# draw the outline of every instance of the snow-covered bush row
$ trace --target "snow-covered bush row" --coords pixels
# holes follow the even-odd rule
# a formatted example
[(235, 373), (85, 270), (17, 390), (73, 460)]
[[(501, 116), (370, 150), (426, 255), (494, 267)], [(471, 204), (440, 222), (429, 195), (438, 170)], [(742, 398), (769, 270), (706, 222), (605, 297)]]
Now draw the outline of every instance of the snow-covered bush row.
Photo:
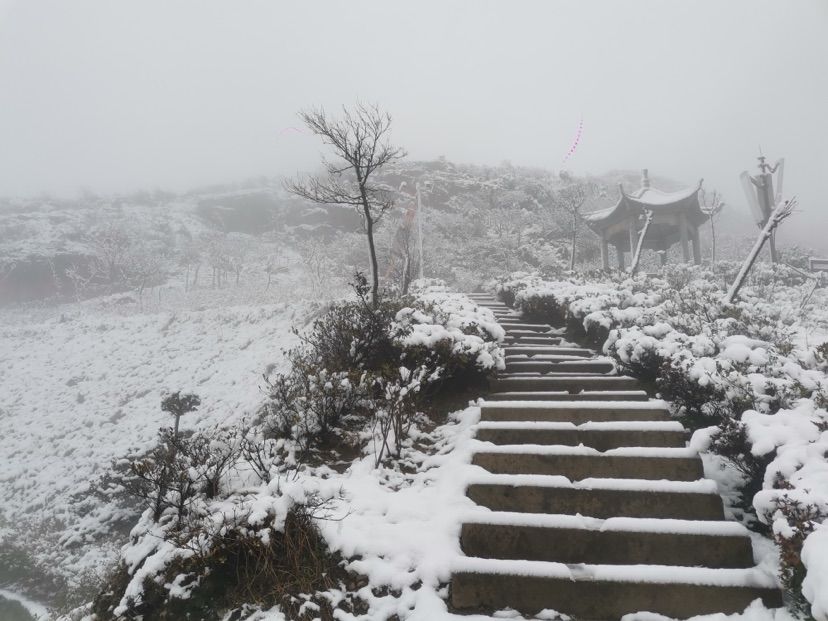
[[(208, 619), (248, 604), (291, 610), (290, 596), (308, 594), (307, 606), (356, 610), (342, 596), (323, 598), (310, 595), (332, 588), (347, 590), (339, 581), (364, 580), (342, 569), (338, 553), (364, 558), (351, 564), (350, 572), (371, 572), (373, 557), (321, 526), (314, 518), (335, 508), (346, 515), (350, 509), (339, 497), (345, 480), (328, 466), (337, 463), (348, 469), (347, 456), (357, 450), (361, 456), (349, 466), (371, 479), (363, 465), (372, 464), (381, 480), (399, 479), (399, 470), (415, 471), (425, 457), (414, 445), (433, 438), (421, 396), (484, 378), (504, 364), (500, 344), (505, 334), (490, 311), (436, 282), (418, 283), (407, 298), (383, 297), (374, 308), (364, 279), (357, 278), (354, 297), (334, 304), (299, 336), (302, 343), (287, 355), (293, 368), (270, 379), (270, 394), (256, 421), (183, 436), (168, 428), (162, 431), (155, 449), (127, 460), (127, 466), (106, 479), (106, 485), (138, 500), (146, 508), (101, 596), (79, 613), (94, 621), (189, 614)], [(397, 487), (413, 484), (407, 477), (392, 483)], [(369, 500), (355, 496), (356, 507)], [(195, 395), (180, 398), (198, 404)], [(286, 583), (282, 573), (294, 577)]]
[(808, 298), (812, 285), (797, 269), (757, 265), (737, 304), (725, 305), (721, 299), (738, 265), (725, 263), (715, 269), (687, 266), (668, 267), (659, 277), (623, 274), (578, 276), (562, 282), (545, 282), (535, 274), (517, 274), (491, 286), (500, 296), (529, 316), (565, 324), (575, 335), (603, 346), (622, 371), (634, 376), (671, 403), (675, 414), (697, 432), (693, 442), (725, 459), (741, 476), (741, 505), (755, 513), (753, 527), (772, 535), (780, 551), (780, 576), (795, 605), (821, 619), (828, 619), (828, 603), (822, 594), (828, 592), (828, 567), (821, 559), (828, 555), (823, 522), (828, 514), (828, 327), (825, 288)]

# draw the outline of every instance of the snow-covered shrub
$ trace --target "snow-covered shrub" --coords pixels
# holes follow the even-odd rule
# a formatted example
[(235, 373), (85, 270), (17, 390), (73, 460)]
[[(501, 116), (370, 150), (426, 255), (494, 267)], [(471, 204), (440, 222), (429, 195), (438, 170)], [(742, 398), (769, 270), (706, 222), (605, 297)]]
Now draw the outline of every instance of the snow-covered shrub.
[(318, 367), (301, 356), (294, 356), (291, 371), (267, 380), (269, 400), (264, 410), (268, 432), (278, 438), (290, 438), (298, 442), (303, 452), (307, 453), (314, 447), (329, 446), (333, 443), (347, 443), (348, 437), (343, 428), (347, 423), (352, 422), (367, 410), (368, 388), (371, 382), (366, 372), (332, 371)]
[(395, 341), (401, 349), (401, 362), (411, 370), (422, 368), (428, 370), (423, 383), (429, 394), (433, 394), (436, 388), (445, 389), (449, 384), (458, 385), (483, 379), (496, 370), (504, 367), (504, 356), (499, 344), (506, 335), (490, 310), (481, 307), (461, 294), (451, 293), (432, 287), (415, 289), (415, 294), (409, 305), (398, 312), (391, 328)]
[(235, 429), (216, 429), (208, 431), (200, 431), (187, 435), (178, 435), (171, 429), (162, 429), (159, 433), (159, 441), (149, 452), (127, 461), (126, 468), (113, 468), (113, 472), (105, 478), (105, 484), (118, 487), (127, 495), (137, 499), (150, 509), (153, 520), (159, 520), (165, 512), (173, 511), (181, 521), (190, 513), (190, 504), (200, 495), (211, 499), (219, 495), (223, 479), (238, 461), (240, 449), (239, 431)]
[[(463, 295), (449, 292), (442, 281), (414, 281), (407, 297), (381, 295), (376, 308), (368, 301), (369, 290), (364, 278), (358, 275), (354, 286), (355, 298), (336, 303), (305, 332), (301, 333), (302, 345), (288, 353), (292, 369), (269, 379), (270, 399), (264, 410), (267, 425), (276, 435), (298, 441), (304, 451), (356, 439), (361, 428), (369, 425), (376, 429), (408, 429), (406, 424), (390, 424), (399, 417), (388, 412), (418, 412), (421, 397), (434, 397), (437, 392), (483, 380), (505, 364), (500, 344), (505, 334), (491, 312), (479, 306)], [(416, 389), (403, 388), (410, 378), (416, 378)], [(382, 450), (381, 454), (400, 453)], [(383, 439), (390, 434), (381, 432)]]
[(419, 403), (417, 397), (427, 372), (426, 367), (419, 367), (414, 373), (406, 367), (400, 367), (398, 377), (394, 379), (378, 378), (373, 385), (377, 404), (372, 418), (373, 422), (372, 437), (375, 466), (379, 466), (386, 457), (400, 458), (403, 447), (418, 416), (422, 415), (418, 410)]
[(298, 333), (303, 344), (292, 352), (292, 358), (301, 357), (307, 365), (331, 372), (362, 370), (381, 371), (384, 364), (392, 364), (398, 354), (393, 335), (389, 329), (397, 313), (404, 305), (406, 299), (381, 295), (375, 308), (370, 302), (370, 288), (364, 275), (357, 272), (352, 283), (355, 297), (333, 303), (309, 328)]
[(516, 297), (519, 292), (527, 287), (543, 283), (543, 279), (538, 272), (517, 272), (506, 276), (496, 279), (488, 284), (487, 288), (499, 298), (502, 302), (508, 306), (514, 306)]
[(119, 566), (91, 608), (97, 621), (112, 619), (185, 619), (219, 620), (229, 611), (244, 605), (272, 606), (280, 603), (289, 610), (299, 593), (312, 593), (332, 587), (338, 559), (329, 552), (314, 519), (324, 508), (325, 502), (307, 491), (301, 484), (273, 481), (222, 499), (199, 498), (191, 518), (180, 525), (172, 515), (156, 522), (148, 510), (132, 531), (129, 543), (123, 549)]

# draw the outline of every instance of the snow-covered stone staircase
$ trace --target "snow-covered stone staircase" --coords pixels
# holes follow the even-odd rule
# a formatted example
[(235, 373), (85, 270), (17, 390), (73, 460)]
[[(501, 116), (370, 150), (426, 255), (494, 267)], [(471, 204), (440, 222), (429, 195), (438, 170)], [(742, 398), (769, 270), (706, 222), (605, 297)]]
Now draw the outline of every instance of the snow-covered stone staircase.
[(686, 444), (689, 435), (679, 423), (671, 419), (663, 402), (649, 400), (633, 378), (616, 375), (612, 361), (565, 342), (562, 331), (543, 324), (531, 324), (487, 294), (469, 294), (477, 302), (492, 309), (507, 332), (505, 369), (482, 406), (476, 437), (480, 443), (472, 461), (487, 472), (469, 483), (466, 495), (481, 507), (462, 524), (461, 546), (466, 556), (459, 559), (452, 576), (451, 601), (457, 611), (486, 612), (509, 608), (532, 614), (549, 608), (579, 619), (618, 619), (626, 613), (649, 611), (680, 619), (708, 613), (741, 611), (758, 597), (771, 607), (782, 604), (773, 577), (755, 566), (750, 539), (744, 526), (724, 519), (723, 505), (714, 482), (704, 478), (701, 460)]

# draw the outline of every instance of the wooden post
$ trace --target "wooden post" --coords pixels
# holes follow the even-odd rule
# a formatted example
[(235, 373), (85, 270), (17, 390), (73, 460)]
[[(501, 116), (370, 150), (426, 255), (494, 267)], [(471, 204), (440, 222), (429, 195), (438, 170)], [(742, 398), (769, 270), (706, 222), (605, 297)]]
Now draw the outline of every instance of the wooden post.
[(635, 274), (639, 264), (641, 252), (643, 248), (643, 243), (649, 228), (652, 222), (653, 215), (651, 210), (647, 210), (645, 223), (637, 242), (634, 247), (634, 253), (632, 254), (630, 272), (633, 276)]
[(769, 246), (771, 263), (775, 265), (778, 261), (778, 258), (775, 241), (775, 230), (771, 235), (769, 239)]
[(638, 244), (638, 234), (635, 223), (634, 221), (629, 224), (629, 237), (630, 251), (631, 263), (633, 262), (636, 252), (636, 248)]
[(793, 197), (788, 201), (779, 203), (771, 214), (759, 235), (754, 245), (735, 280), (729, 289), (724, 299), (724, 303), (731, 304), (735, 300), (738, 293), (761, 250), (766, 240), (771, 238), (777, 226), (786, 218), (791, 215), (797, 204), (797, 197)]
[(609, 257), (608, 242), (606, 238), (602, 236), (601, 241), (601, 251), (602, 267), (604, 271), (609, 271), (610, 267), (609, 262)]
[(682, 250), (683, 260), (686, 264), (690, 259), (690, 255), (688, 241), (688, 237), (686, 215), (684, 212), (680, 212), (679, 219), (680, 237)]
[(692, 237), (692, 242), (693, 256), (694, 264), (699, 265), (701, 262), (701, 256), (700, 239), (698, 227), (694, 227)]

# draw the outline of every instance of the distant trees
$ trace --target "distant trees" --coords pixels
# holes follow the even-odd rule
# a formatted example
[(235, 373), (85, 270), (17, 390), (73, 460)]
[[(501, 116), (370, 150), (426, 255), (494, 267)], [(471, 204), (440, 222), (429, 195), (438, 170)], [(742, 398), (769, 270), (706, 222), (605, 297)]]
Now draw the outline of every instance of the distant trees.
[(391, 117), (374, 105), (358, 104), (351, 109), (343, 107), (343, 116), (334, 120), (322, 109), (301, 112), (300, 117), (307, 127), (333, 149), (337, 161), (323, 163), (326, 170), (326, 176), (290, 180), (284, 185), (289, 192), (318, 204), (350, 206), (358, 210), (362, 217), (369, 253), (371, 272), (371, 304), (375, 309), (378, 303), (379, 275), (374, 233), (375, 228), (382, 217), (394, 204), (394, 190), (386, 185), (375, 182), (376, 174), (387, 164), (405, 156), (405, 151), (390, 144), (389, 137)]
[(72, 285), (76, 298), (80, 299), (89, 292), (102, 291), (109, 292), (126, 289), (135, 289), (140, 296), (146, 287), (156, 284), (161, 280), (164, 274), (164, 259), (171, 249), (163, 247), (162, 243), (150, 239), (146, 232), (119, 222), (110, 222), (91, 231), (85, 238), (90, 254), (83, 263), (76, 262), (66, 269), (65, 275)]
[[(192, 239), (188, 239), (182, 246), (179, 257), (180, 264), (185, 268), (185, 291), (187, 291), (192, 287), (197, 287), (200, 268), (203, 260), (201, 245), (197, 240)], [(189, 279), (192, 271), (192, 281)]]

